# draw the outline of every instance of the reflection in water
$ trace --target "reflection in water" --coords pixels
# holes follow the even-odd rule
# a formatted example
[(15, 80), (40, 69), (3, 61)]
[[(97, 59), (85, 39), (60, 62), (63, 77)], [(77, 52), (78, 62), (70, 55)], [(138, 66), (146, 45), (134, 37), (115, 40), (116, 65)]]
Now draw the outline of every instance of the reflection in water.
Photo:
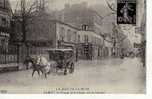
[(124, 59), (116, 58), (117, 59), (113, 59), (109, 60), (109, 62), (110, 66), (114, 66), (118, 65), (116, 66), (123, 64)]
[(124, 63), (122, 62), (126, 59), (114, 58), (116, 59), (112, 58), (107, 58), (109, 59), (105, 58), (107, 59), (97, 60), (93, 62), (92, 63), (92, 64), (97, 65), (108, 66), (106, 65), (111, 66), (118, 66), (122, 64)]
[[(96, 65), (103, 66), (118, 66), (122, 64), (123, 64), (123, 62), (127, 59), (123, 58), (125, 59), (115, 58), (116, 59), (112, 58), (107, 58), (99, 60), (88, 61), (90, 60), (86, 61), (88, 60), (83, 61), (83, 62), (85, 65), (86, 66), (88, 67), (89, 66), (93, 67), (91, 66), (98, 66)], [(78, 64), (82, 62), (82, 61), (80, 61), (76, 64), (79, 65), (81, 64)]]

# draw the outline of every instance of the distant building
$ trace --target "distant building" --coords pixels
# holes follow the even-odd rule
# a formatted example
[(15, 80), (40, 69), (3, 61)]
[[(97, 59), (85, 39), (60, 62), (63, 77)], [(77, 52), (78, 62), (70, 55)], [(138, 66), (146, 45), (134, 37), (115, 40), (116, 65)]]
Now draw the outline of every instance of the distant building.
[[(73, 48), (74, 50), (76, 43), (76, 36), (78, 29), (70, 25), (65, 23), (58, 20), (54, 20), (50, 18), (50, 15), (43, 11), (41, 12), (35, 12), (34, 15), (37, 15), (31, 19), (30, 18), (27, 22), (26, 32), (25, 39), (26, 37), (25, 44), (20, 45), (20, 61), (22, 61), (29, 55), (38, 55), (42, 54), (47, 56), (45, 57), (48, 57), (48, 53), (44, 52), (44, 49), (49, 48)], [(19, 22), (15, 22), (15, 26), (14, 33), (15, 37), (14, 37), (16, 41), (22, 41), (23, 35), (22, 37), (21, 25)]]
[(99, 35), (91, 31), (87, 31), (81, 30), (82, 31), (78, 31), (77, 36), (77, 51), (79, 59), (92, 59), (90, 60), (95, 59), (97, 59), (102, 57), (105, 52), (103, 52), (104, 43), (103, 38)]
[(42, 19), (42, 20), (38, 18), (39, 19), (31, 20), (32, 24), (29, 25), (28, 30), (29, 30), (26, 35), (27, 36), (26, 39), (27, 37), (27, 42), (35, 42), (35, 43), (40, 41), (43, 42), (47, 42), (45, 41), (51, 42), (47, 45), (50, 47), (55, 48), (59, 47), (63, 46), (61, 47), (66, 47), (66, 44), (62, 44), (65, 43), (71, 43), (71, 44), (76, 42), (76, 36), (78, 29), (70, 25), (57, 20), (51, 20), (47, 19), (49, 20)]
[(28, 51), (29, 54), (37, 55), (35, 54), (46, 54), (46, 52), (42, 51), (46, 48), (70, 48), (75, 49), (77, 33), (78, 29), (68, 24), (64, 23), (60, 21), (55, 20), (51, 20), (47, 18), (42, 17), (38, 17), (30, 21), (32, 23), (30, 24), (29, 25), (27, 29), (29, 31), (26, 34), (26, 42), (29, 46)]
[(65, 8), (57, 13), (60, 13), (58, 14), (60, 17), (59, 16), (57, 20), (60, 20), (71, 25), (76, 27), (80, 29), (82, 29), (83, 24), (84, 25), (87, 25), (88, 26), (88, 30), (93, 31), (99, 34), (101, 32), (102, 20), (102, 16), (97, 13), (97, 12), (90, 8), (88, 6), (86, 2), (82, 2), (84, 3), (69, 5), (70, 4), (65, 4)]
[(141, 43), (141, 39), (142, 39), (140, 34), (138, 33), (136, 33), (135, 26), (132, 26), (126, 25), (124, 29), (123, 26), (124, 28), (123, 24), (122, 26), (123, 30), (122, 28), (124, 34), (125, 34), (130, 41), (131, 43), (131, 47), (133, 47), (134, 43), (139, 43), (137, 44)]

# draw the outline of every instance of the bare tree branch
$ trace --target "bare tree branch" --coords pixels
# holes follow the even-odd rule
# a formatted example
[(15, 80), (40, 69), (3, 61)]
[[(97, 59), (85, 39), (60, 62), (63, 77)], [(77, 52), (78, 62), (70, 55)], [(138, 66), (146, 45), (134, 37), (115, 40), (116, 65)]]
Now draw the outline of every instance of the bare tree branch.
[(113, 14), (117, 14), (115, 12), (111, 12), (113, 13), (110, 13), (102, 17), (103, 19)]
[(112, 7), (113, 6), (114, 6), (113, 2), (111, 5), (107, 0), (105, 0), (106, 2), (106, 3), (111, 10), (112, 11), (116, 13), (117, 13), (117, 10)]
[(36, 7), (37, 1), (34, 1), (36, 2), (32, 2), (34, 3), (32, 4), (27, 12), (27, 14), (29, 14), (33, 11), (32, 10), (36, 9)]

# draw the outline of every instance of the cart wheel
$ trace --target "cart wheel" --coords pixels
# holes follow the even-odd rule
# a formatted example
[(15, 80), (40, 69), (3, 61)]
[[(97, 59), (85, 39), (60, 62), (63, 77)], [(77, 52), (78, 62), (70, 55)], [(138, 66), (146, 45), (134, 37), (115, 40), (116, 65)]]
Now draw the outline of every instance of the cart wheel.
[(65, 67), (64, 74), (65, 75), (67, 75), (67, 69)]
[(70, 69), (70, 71), (68, 72), (73, 73), (74, 71), (74, 64), (72, 62)]

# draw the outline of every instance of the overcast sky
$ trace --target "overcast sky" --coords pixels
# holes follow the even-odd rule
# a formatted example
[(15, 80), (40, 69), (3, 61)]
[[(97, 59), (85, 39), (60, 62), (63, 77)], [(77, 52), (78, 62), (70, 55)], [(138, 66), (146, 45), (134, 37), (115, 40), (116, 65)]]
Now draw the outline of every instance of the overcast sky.
[[(88, 3), (88, 5), (91, 5), (89, 6), (97, 4), (101, 4), (101, 7), (103, 5), (104, 7), (105, 3), (106, 5), (105, 0), (48, 0), (49, 2), (49, 9), (56, 9), (60, 10), (60, 9), (64, 8), (64, 6), (66, 3), (73, 4), (84, 2), (84, 1)], [(19, 0), (10, 0), (11, 4), (13, 8), (16, 6), (17, 1), (21, 1)], [(28, 1), (32, 1), (34, 0), (30, 0)], [(110, 0), (108, 1), (112, 1), (114, 0)]]

